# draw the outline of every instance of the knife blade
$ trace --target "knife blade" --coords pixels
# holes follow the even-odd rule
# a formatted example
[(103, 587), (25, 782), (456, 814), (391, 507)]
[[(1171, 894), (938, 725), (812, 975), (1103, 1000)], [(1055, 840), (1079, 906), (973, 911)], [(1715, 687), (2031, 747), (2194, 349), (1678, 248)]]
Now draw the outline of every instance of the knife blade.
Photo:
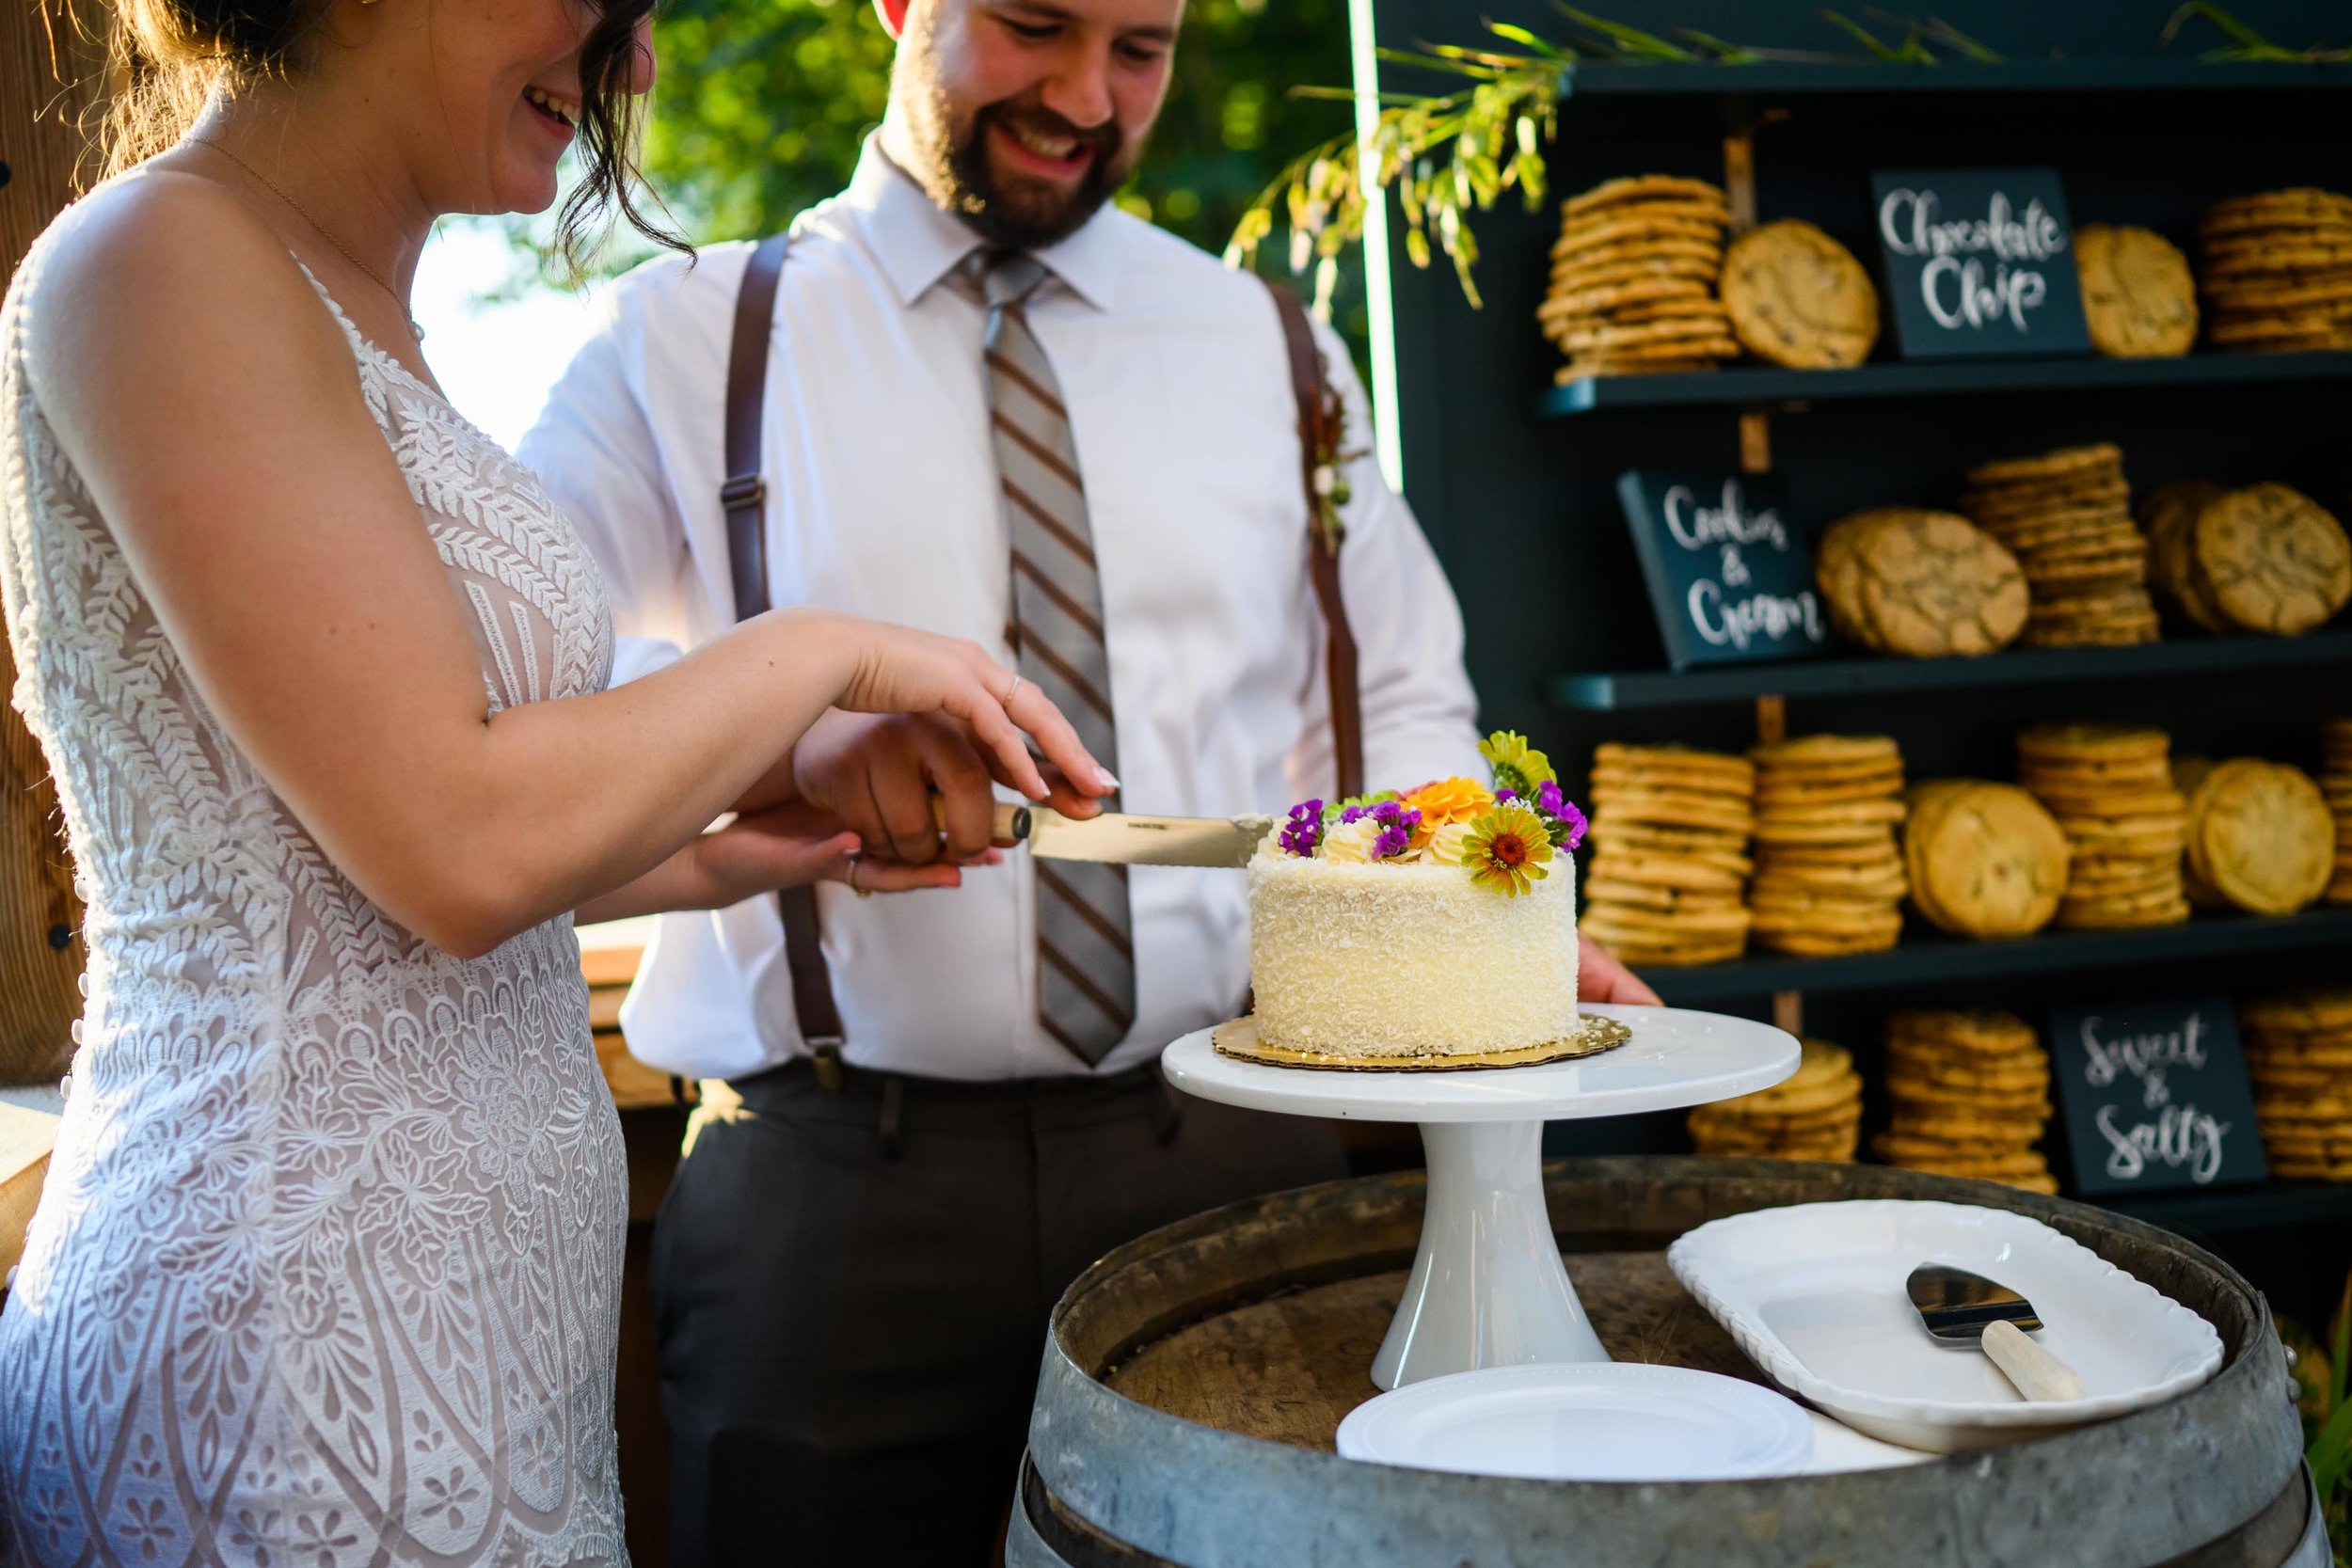
[[(1027, 843), (1032, 853), (1046, 858), (1104, 863), (1237, 868), (1247, 864), (1259, 844), (1274, 827), (1273, 816), (1243, 816), (1228, 818), (1167, 817), (1106, 813), (1090, 819), (1071, 819), (1044, 807), (1000, 801), (995, 803), (991, 841), (999, 848)], [(930, 801), (934, 824), (946, 831), (945, 799), (933, 793)]]
[(2030, 1302), (2014, 1291), (1972, 1272), (1947, 1265), (1922, 1264), (1907, 1276), (1906, 1291), (1928, 1333), (1939, 1343), (1955, 1349), (1979, 1349), (2027, 1401), (2062, 1401), (2084, 1397), (2086, 1386), (2074, 1370), (2025, 1333), (2045, 1326)]
[(1046, 858), (1115, 863), (1237, 868), (1247, 864), (1275, 822), (1270, 816), (1248, 816), (1226, 818), (1172, 817), (1107, 813), (1090, 819), (1070, 819), (1043, 807), (1029, 807), (1026, 841), (1032, 853)]

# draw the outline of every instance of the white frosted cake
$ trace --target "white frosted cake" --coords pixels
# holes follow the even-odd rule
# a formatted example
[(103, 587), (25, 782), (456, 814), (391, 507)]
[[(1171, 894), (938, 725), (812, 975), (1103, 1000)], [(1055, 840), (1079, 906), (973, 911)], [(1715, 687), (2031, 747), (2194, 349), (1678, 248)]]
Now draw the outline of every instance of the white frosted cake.
[(1406, 793), (1331, 805), (1306, 801), (1263, 843), (1248, 867), (1256, 1037), (1260, 1046), (1358, 1058), (1485, 1055), (1556, 1044), (1576, 1032), (1578, 948), (1570, 851), (1582, 837), (1582, 815), (1562, 799), (1546, 759), (1518, 736), (1500, 733), (1481, 748), (1498, 775), (1494, 790), (1467, 779), (1447, 779)]

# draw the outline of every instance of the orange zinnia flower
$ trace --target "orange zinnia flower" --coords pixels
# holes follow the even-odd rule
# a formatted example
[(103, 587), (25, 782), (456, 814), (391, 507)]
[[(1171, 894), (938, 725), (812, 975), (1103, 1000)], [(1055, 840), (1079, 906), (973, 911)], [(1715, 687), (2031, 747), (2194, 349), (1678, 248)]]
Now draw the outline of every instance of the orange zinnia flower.
[(1429, 832), (1452, 823), (1470, 822), (1492, 809), (1496, 801), (1488, 790), (1469, 778), (1456, 777), (1429, 783), (1404, 798), (1402, 804), (1422, 814), (1422, 828)]

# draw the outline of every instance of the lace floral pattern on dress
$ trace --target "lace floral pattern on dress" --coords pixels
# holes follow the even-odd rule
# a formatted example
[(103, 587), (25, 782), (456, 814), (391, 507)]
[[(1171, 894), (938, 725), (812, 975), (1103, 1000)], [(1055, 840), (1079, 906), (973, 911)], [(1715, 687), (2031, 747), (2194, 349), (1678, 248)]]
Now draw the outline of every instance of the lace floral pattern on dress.
[[(552, 920), (478, 959), (459, 959), (408, 935), (340, 875), (207, 711), (35, 401), (23, 361), (24, 318), (38, 303), (39, 245), (0, 309), (0, 578), (17, 670), (15, 698), (55, 771), (87, 912), (88, 1007), (47, 1188), (0, 1329), (0, 1499), (16, 1556), (34, 1562), (232, 1563), (331, 1568), (388, 1560), (522, 1565), (624, 1562), (612, 1410), (627, 1190), (617, 1120), (596, 1062), (570, 920)], [(601, 689), (612, 656), (609, 610), (593, 563), (535, 479), (359, 333), (327, 298), (354, 348), (358, 381), (472, 624), (492, 709)]]

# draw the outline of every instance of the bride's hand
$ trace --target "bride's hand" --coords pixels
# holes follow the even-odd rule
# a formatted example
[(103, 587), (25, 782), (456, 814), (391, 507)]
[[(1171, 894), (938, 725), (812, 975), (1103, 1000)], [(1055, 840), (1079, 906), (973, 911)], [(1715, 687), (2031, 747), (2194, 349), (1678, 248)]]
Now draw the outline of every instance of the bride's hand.
[(852, 862), (856, 862), (856, 888), (863, 893), (895, 893), (925, 888), (951, 888), (961, 885), (960, 864), (994, 863), (1000, 857), (993, 850), (961, 863), (942, 860), (919, 866), (861, 857), (861, 839), (829, 811), (801, 801), (741, 815), (724, 828), (704, 834), (684, 851), (691, 865), (691, 887), (680, 899), (687, 907), (719, 909), (777, 890), (825, 880), (848, 881)]
[(1041, 752), (1084, 796), (1110, 794), (1119, 784), (1086, 749), (1062, 713), (1034, 684), (1017, 678), (976, 642), (876, 622), (845, 621), (857, 639), (852, 673), (833, 705), (850, 711), (870, 713), (944, 714), (968, 727), (990, 771), (1000, 782), (1041, 802), (1050, 797), (1049, 784), (1022, 739), (1024, 730), (1034, 738)]

